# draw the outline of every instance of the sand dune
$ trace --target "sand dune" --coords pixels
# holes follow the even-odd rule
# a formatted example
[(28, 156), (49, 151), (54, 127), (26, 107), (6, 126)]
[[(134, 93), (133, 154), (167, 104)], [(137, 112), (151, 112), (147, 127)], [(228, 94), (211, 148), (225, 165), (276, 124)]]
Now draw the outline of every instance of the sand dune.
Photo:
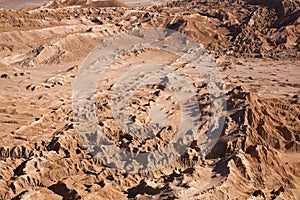
[(50, 0), (25, 0), (27, 1), (19, 0), (1, 0), (0, 3), (0, 8), (13, 9), (20, 9), (26, 7), (34, 7), (39, 6), (49, 1)]

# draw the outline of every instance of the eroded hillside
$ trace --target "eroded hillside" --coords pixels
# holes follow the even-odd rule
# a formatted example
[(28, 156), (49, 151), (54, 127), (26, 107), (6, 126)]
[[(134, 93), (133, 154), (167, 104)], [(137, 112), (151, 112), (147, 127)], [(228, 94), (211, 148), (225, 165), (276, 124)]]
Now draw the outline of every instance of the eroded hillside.
[[(273, 1), (255, 1), (239, 0), (235, 1), (195, 0), (170, 2), (166, 4), (139, 8), (127, 8), (117, 2), (111, 2), (102, 8), (90, 1), (56, 1), (37, 8), (24, 9), (19, 11), (0, 9), (0, 80), (1, 90), (0, 123), (1, 137), (0, 150), (0, 199), (182, 199), (300, 199), (300, 131), (300, 68), (299, 53), (300, 17), (299, 2), (295, 0)], [(155, 171), (136, 174), (129, 173), (104, 166), (96, 157), (92, 157), (79, 137), (74, 122), (72, 103), (72, 92), (78, 71), (87, 56), (100, 42), (128, 29), (154, 27), (166, 28), (182, 32), (203, 45), (213, 56), (217, 64), (217, 68), (225, 81), (226, 107), (224, 111), (224, 126), (214, 148), (205, 156), (200, 155), (202, 139), (195, 139), (183, 155), (171, 165)], [(201, 110), (199, 133), (206, 134), (209, 128), (206, 122), (211, 119), (211, 100), (207, 83), (201, 79), (194, 78), (187, 63), (179, 62), (178, 57), (161, 50), (144, 48), (139, 51), (125, 52), (121, 60), (115, 63), (105, 77), (105, 82), (95, 95), (97, 110), (97, 119), (106, 136), (118, 146), (130, 152), (151, 151), (161, 148), (169, 142), (172, 135), (178, 128), (178, 110), (177, 99), (168, 89), (154, 85), (148, 85), (141, 87), (133, 98), (130, 107), (135, 122), (146, 125), (149, 113), (156, 103), (161, 103), (170, 114), (168, 123), (151, 138), (142, 140), (130, 134), (121, 132), (114, 122), (111, 111), (112, 107), (111, 94), (116, 75), (121, 75), (122, 69), (154, 61), (169, 65), (177, 72), (186, 74), (188, 82), (196, 93), (196, 98)], [(114, 5), (120, 7), (104, 7)]]

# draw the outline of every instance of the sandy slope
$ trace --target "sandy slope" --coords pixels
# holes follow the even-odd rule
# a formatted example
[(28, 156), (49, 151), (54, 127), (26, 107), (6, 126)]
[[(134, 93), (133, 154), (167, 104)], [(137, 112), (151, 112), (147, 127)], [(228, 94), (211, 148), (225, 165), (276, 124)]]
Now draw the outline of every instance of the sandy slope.
[[(17, 12), (0, 9), (0, 98), (1, 102), (0, 111), (0, 199), (181, 199), (299, 199), (300, 179), (299, 163), (300, 141), (300, 82), (299, 39), (300, 31), (299, 2), (291, 0), (279, 1), (274, 4), (269, 1), (206, 1), (197, 0), (189, 2), (178, 2), (170, 3), (166, 6), (154, 6), (141, 9), (117, 8), (97, 8), (83, 4), (82, 8), (68, 7), (64, 4), (53, 7), (49, 6)], [(74, 127), (72, 104), (72, 91), (77, 74), (84, 59), (97, 44), (121, 31), (139, 27), (166, 27), (186, 33), (202, 44), (213, 54), (226, 84), (226, 97), (227, 103), (225, 125), (216, 145), (206, 157), (202, 157), (197, 153), (201, 148), (201, 139), (195, 140), (182, 156), (170, 166), (149, 173), (133, 174), (115, 170), (104, 166), (87, 152)], [(163, 51), (144, 49), (136, 52), (127, 52), (107, 71), (105, 84), (100, 84), (96, 95), (97, 119), (107, 137), (117, 145), (129, 151), (152, 151), (167, 144), (177, 128), (178, 107), (175, 97), (166, 89), (153, 85), (148, 85), (140, 88), (136, 95), (132, 97), (130, 108), (136, 123), (145, 124), (149, 123), (149, 111), (156, 101), (161, 103), (170, 114), (166, 127), (153, 137), (143, 140), (132, 135), (121, 133), (112, 118), (110, 93), (117, 76), (121, 76), (122, 72), (130, 67), (147, 62), (162, 62), (170, 65), (178, 72), (185, 72), (190, 84), (197, 93), (197, 100), (201, 108), (202, 127), (198, 131), (203, 134), (209, 129), (205, 123), (211, 116), (210, 102), (207, 85), (201, 80), (189, 75), (190, 66), (177, 60), (178, 57)]]
[(25, 0), (27, 1), (19, 0), (1, 0), (0, 2), (0, 6), (1, 8), (12, 9), (20, 9), (24, 7), (34, 7), (39, 6), (49, 1), (50, 0)]

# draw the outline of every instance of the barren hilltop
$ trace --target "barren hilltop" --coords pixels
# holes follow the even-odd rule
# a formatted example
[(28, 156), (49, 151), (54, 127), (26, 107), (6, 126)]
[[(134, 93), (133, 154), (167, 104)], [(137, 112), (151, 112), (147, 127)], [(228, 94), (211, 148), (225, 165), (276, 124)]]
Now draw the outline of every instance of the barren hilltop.
[[(77, 0), (55, 0), (38, 7), (29, 7), (18, 10), (0, 8), (0, 141), (0, 199), (61, 199), (65, 200), (86, 199), (135, 199), (139, 200), (158, 199), (300, 199), (300, 8), (299, 0), (198, 0), (162, 2), (158, 1), (136, 2)], [(105, 72), (94, 96), (97, 123), (104, 134), (113, 145), (132, 154), (159, 150), (171, 142), (179, 128), (182, 104), (167, 86), (155, 84), (141, 85), (130, 98), (128, 108), (132, 123), (145, 127), (162, 116), (155, 115), (156, 109), (165, 112), (167, 119), (161, 128), (154, 128), (152, 137), (138, 138), (133, 132), (121, 130), (114, 118), (113, 89), (117, 86), (116, 82), (134, 67), (147, 63), (167, 65), (185, 78), (186, 82), (195, 93), (195, 100), (199, 108), (199, 120), (196, 131), (198, 135), (174, 162), (158, 169), (139, 173), (130, 172), (125, 165), (124, 170), (114, 168), (113, 161), (109, 166), (92, 154), (78, 133), (73, 106), (72, 97), (78, 75), (88, 56), (100, 43), (126, 31), (151, 27), (168, 29), (180, 32), (200, 44), (212, 58), (223, 81), (226, 104), (221, 114), (219, 129), (211, 130), (208, 124), (213, 118), (212, 101), (221, 97), (210, 95), (210, 84), (205, 81), (205, 77), (196, 76), (191, 65), (169, 51), (145, 47), (125, 51)], [(204, 144), (203, 137), (212, 131), (220, 131), (220, 137), (209, 139), (217, 142), (205, 155), (201, 154)], [(180, 41), (174, 40), (172, 44), (176, 47)], [(124, 44), (134, 42), (127, 40)], [(166, 31), (166, 38), (170, 37)]]

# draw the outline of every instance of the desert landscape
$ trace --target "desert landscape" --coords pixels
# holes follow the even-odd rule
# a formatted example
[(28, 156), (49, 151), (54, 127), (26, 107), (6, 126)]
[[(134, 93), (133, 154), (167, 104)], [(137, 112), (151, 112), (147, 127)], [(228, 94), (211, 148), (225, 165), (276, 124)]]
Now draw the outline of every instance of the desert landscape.
[[(153, 199), (275, 199), (296, 200), (300, 198), (300, 2), (296, 0), (231, 0), (147, 1), (81, 0), (29, 1), (5, 0), (0, 2), (0, 174), (0, 199), (72, 200), (83, 199), (99, 200), (132, 199), (140, 200)], [(178, 142), (173, 146), (182, 152), (172, 160), (174, 154), (167, 154), (165, 149), (183, 128), (185, 138), (191, 138), (190, 143), (180, 146), (183, 142)], [(160, 150), (170, 159), (167, 163), (159, 162), (158, 157), (147, 157), (149, 163), (153, 162), (154, 167), (136, 163), (134, 155), (147, 155)], [(202, 50), (194, 63), (183, 59), (197, 51), (183, 48), (193, 44), (199, 45)], [(97, 125), (106, 141), (99, 139), (99, 132), (82, 127), (83, 120)], [(109, 145), (134, 157), (122, 160), (114, 150), (107, 151), (104, 147)], [(108, 62), (104, 56), (115, 59), (100, 76), (97, 66)], [(92, 104), (93, 112), (89, 113), (88, 108), (78, 103), (78, 95)], [(163, 30), (154, 33), (153, 43), (142, 30)], [(152, 44), (161, 44), (158, 49), (148, 45), (139, 45), (139, 41), (146, 41)], [(117, 58), (109, 53), (110, 48), (120, 53)], [(143, 78), (148, 76), (159, 83), (146, 82)], [(184, 52), (182, 57), (170, 50)], [(214, 74), (218, 80), (208, 81)], [(87, 140), (95, 145), (91, 150)], [(215, 95), (213, 88), (221, 92)], [(168, 74), (161, 79), (160, 74)]]

